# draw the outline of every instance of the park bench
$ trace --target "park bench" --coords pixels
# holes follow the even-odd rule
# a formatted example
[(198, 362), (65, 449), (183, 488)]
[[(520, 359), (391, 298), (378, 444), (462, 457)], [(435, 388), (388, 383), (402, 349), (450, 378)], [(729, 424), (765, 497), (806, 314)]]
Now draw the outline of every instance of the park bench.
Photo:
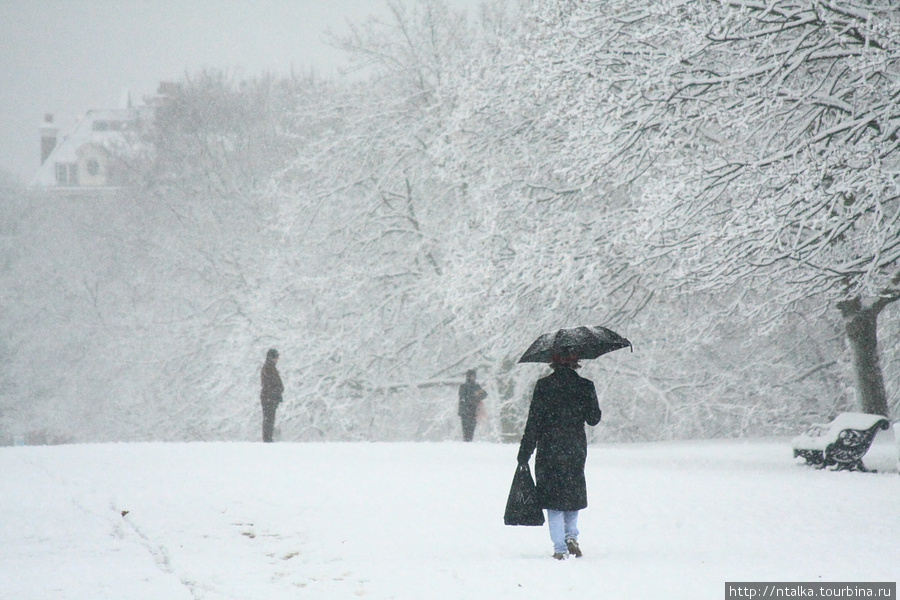
[(804, 433), (793, 439), (792, 443), (794, 458), (801, 457), (805, 459), (807, 464), (822, 468), (835, 465), (835, 470), (868, 471), (862, 461), (863, 456), (867, 453), (878, 431), (890, 427), (888, 420), (882, 416), (862, 413), (841, 413), (829, 424), (814, 424)]

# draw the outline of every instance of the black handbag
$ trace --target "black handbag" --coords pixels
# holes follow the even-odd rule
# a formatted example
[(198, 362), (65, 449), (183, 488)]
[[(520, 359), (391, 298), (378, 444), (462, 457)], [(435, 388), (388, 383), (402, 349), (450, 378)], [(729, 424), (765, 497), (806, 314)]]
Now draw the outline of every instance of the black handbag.
[(513, 478), (504, 515), (504, 524), (512, 526), (542, 526), (545, 520), (543, 511), (538, 500), (536, 488), (529, 466), (525, 463), (518, 466)]

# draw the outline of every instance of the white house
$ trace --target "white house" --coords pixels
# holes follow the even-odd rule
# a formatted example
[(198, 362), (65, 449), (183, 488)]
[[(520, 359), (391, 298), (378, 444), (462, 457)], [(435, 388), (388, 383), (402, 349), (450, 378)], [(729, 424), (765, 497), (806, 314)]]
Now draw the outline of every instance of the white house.
[(58, 139), (52, 115), (46, 115), (41, 130), (41, 165), (33, 183), (34, 187), (62, 190), (70, 189), (115, 187), (122, 179), (121, 157), (134, 146), (138, 113), (135, 108), (90, 110), (80, 119), (69, 133)]
[(129, 94), (124, 96), (122, 109), (90, 109), (68, 133), (60, 138), (51, 114), (47, 114), (40, 129), (41, 139), (41, 165), (32, 183), (32, 187), (61, 192), (96, 191), (115, 188), (123, 183), (126, 168), (125, 159), (134, 155), (140, 148), (139, 126), (153, 118), (154, 108), (171, 89), (173, 84), (162, 82), (157, 96), (147, 99), (148, 104), (133, 108)]

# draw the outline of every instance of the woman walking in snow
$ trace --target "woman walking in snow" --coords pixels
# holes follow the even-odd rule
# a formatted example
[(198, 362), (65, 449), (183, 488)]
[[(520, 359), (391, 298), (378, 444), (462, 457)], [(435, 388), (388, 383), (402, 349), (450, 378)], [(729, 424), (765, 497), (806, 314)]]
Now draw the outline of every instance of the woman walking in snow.
[(587, 442), (584, 424), (595, 426), (601, 420), (601, 411), (593, 382), (580, 376), (574, 370), (580, 368), (577, 353), (564, 349), (553, 355), (550, 365), (554, 372), (549, 376), (539, 379), (535, 387), (525, 429), (518, 453), (518, 464), (527, 464), (536, 448), (535, 473), (538, 500), (547, 511), (550, 536), (554, 546), (553, 559), (564, 560), (569, 556), (582, 557), (582, 552), (578, 543), (578, 511), (587, 507), (587, 494), (584, 470), (587, 453)]

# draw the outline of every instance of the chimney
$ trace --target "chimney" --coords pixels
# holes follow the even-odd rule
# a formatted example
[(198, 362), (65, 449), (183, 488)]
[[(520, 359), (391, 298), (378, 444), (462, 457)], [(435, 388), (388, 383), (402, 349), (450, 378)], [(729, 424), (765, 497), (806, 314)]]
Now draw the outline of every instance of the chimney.
[(53, 114), (47, 113), (44, 117), (44, 121), (40, 128), (41, 142), (41, 165), (43, 165), (56, 146), (58, 129), (53, 123)]

